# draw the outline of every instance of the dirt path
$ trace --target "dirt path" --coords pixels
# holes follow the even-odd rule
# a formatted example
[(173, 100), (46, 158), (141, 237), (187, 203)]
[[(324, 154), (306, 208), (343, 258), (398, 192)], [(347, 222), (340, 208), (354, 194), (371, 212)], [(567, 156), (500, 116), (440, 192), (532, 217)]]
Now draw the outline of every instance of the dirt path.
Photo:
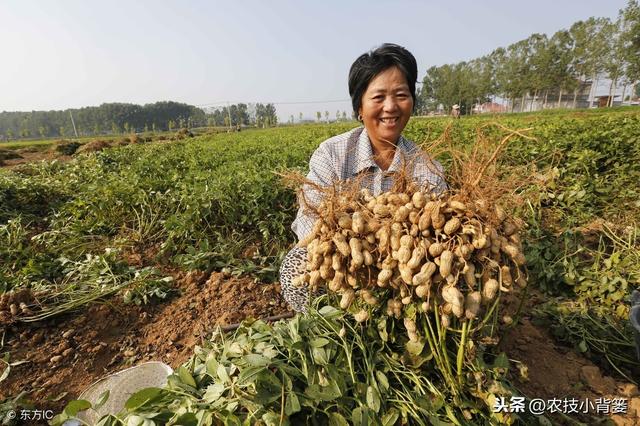
[(12, 157), (6, 159), (2, 159), (0, 154), (0, 167), (2, 167), (10, 169), (19, 165), (43, 161), (50, 161), (57, 160), (63, 162), (68, 161), (73, 157), (66, 155), (62, 155), (50, 149), (46, 150), (31, 148), (23, 148), (14, 151)]

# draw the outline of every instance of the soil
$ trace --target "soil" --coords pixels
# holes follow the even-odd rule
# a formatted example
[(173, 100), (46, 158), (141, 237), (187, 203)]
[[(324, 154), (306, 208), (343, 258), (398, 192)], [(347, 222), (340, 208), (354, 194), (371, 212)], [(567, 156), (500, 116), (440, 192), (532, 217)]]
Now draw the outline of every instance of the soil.
[(67, 155), (63, 155), (53, 150), (40, 150), (32, 148), (24, 148), (15, 151), (18, 155), (18, 156), (0, 161), (0, 167), (11, 168), (15, 167), (19, 165), (43, 161), (51, 161), (55, 160), (63, 162), (68, 161), (73, 157)]
[[(554, 399), (562, 400), (575, 398), (579, 401), (587, 401), (584, 406), (592, 402), (595, 406), (587, 408), (590, 415), (572, 413), (566, 416), (557, 414), (551, 415), (547, 410), (546, 415), (552, 419), (554, 424), (574, 425), (576, 420), (589, 424), (613, 424), (623, 426), (640, 425), (640, 393), (637, 386), (622, 379), (608, 376), (595, 364), (569, 347), (557, 343), (546, 329), (533, 323), (533, 318), (526, 313), (502, 338), (498, 348), (507, 354), (512, 363), (509, 378), (511, 382), (528, 401), (538, 398), (548, 401)], [(611, 400), (615, 398), (626, 400), (628, 408), (626, 413), (606, 415), (596, 409), (595, 404), (606, 399)], [(525, 301), (522, 312), (532, 312), (534, 306), (544, 301), (544, 297), (533, 291)], [(518, 366), (524, 367), (521, 371)]]
[[(67, 402), (75, 398), (90, 385), (102, 377), (127, 367), (152, 360), (165, 362), (175, 369), (193, 354), (193, 348), (218, 325), (223, 326), (240, 322), (246, 318), (264, 318), (290, 312), (280, 294), (279, 285), (257, 283), (250, 277), (235, 278), (216, 273), (207, 276), (201, 272), (184, 273), (177, 271), (173, 274), (179, 294), (167, 300), (140, 306), (125, 304), (120, 297), (92, 305), (80, 312), (37, 323), (12, 323), (9, 304), (31, 303), (35, 299), (27, 290), (0, 300), (0, 354), (10, 353), (10, 363), (15, 363), (0, 389), (0, 400), (16, 396), (25, 390), (27, 399), (38, 409), (60, 412)], [(20, 165), (41, 161), (69, 161), (74, 156), (62, 155), (52, 147), (47, 150), (24, 148), (16, 150), (13, 155), (3, 157), (0, 167), (12, 168)], [(78, 151), (98, 151), (112, 146), (108, 141), (96, 140), (83, 145)], [(132, 253), (128, 259), (130, 264), (140, 265), (153, 257), (153, 253)], [(139, 137), (111, 143), (118, 146), (148, 141)], [(161, 135), (156, 141), (162, 142), (167, 139)]]
[(102, 140), (95, 140), (84, 144), (79, 147), (76, 152), (80, 153), (85, 152), (98, 152), (111, 147), (110, 142)]
[(0, 391), (0, 400), (27, 391), (28, 397), (38, 409), (50, 409), (57, 413), (71, 400), (76, 398), (85, 388), (104, 376), (133, 365), (151, 360), (165, 362), (175, 369), (191, 356), (195, 345), (199, 344), (216, 326), (237, 323), (248, 317), (264, 318), (289, 312), (286, 304), (280, 295), (279, 284), (258, 284), (251, 278), (227, 277), (220, 273), (214, 273), (208, 276), (201, 272), (192, 272), (187, 274), (176, 273), (176, 283), (180, 294), (160, 303), (144, 305), (124, 304), (121, 297), (113, 298), (105, 303), (93, 304), (81, 312), (41, 323), (17, 324), (7, 327), (3, 352), (11, 352), (10, 362), (28, 361), (12, 368)]
[[(69, 144), (71, 142), (62, 140), (54, 143), (44, 149), (35, 147), (26, 147), (12, 151), (13, 156), (0, 162), (0, 167), (13, 168), (19, 165), (33, 163), (43, 161), (51, 161), (55, 160), (61, 162), (66, 162), (74, 158), (73, 155), (66, 155), (62, 152), (58, 151), (56, 148), (61, 145)], [(110, 148), (130, 144), (130, 138), (123, 138), (119, 141), (111, 140), (109, 141), (97, 139), (80, 145), (77, 149), (76, 153), (98, 152)], [(139, 141), (142, 139), (136, 136), (135, 140)]]
[[(123, 303), (122, 298), (114, 298), (105, 303), (95, 304), (75, 314), (36, 324), (20, 324), (7, 327), (4, 351), (10, 351), (12, 362), (23, 360), (29, 362), (13, 367), (0, 392), (0, 399), (25, 391), (38, 409), (49, 409), (59, 412), (69, 400), (76, 398), (85, 388), (105, 375), (150, 360), (163, 361), (175, 369), (191, 356), (195, 347), (218, 325), (237, 323), (248, 317), (260, 318), (287, 313), (288, 309), (281, 296), (278, 284), (263, 284), (246, 277), (236, 278), (217, 273), (209, 275), (197, 271), (189, 273), (175, 272), (176, 284), (181, 294), (159, 303), (139, 306)], [(514, 367), (523, 362), (528, 371), (525, 378), (518, 374), (519, 368), (511, 368), (510, 382), (529, 400), (533, 398), (552, 399), (576, 398), (581, 401), (587, 399), (595, 404), (598, 398), (626, 398), (629, 412), (607, 418), (616, 425), (640, 425), (640, 394), (636, 386), (603, 375), (598, 367), (569, 348), (558, 345), (545, 329), (533, 324), (530, 317), (524, 316), (503, 338), (499, 347), (506, 352)], [(524, 312), (542, 299), (534, 295), (526, 301)], [(565, 418), (550, 416), (555, 424), (573, 424)], [(594, 424), (594, 418), (576, 415), (572, 419)], [(29, 297), (23, 294), (15, 296), (23, 299)]]
[[(71, 160), (73, 156), (64, 154), (56, 150), (56, 145), (68, 143), (70, 142), (65, 140), (61, 140), (44, 149), (33, 147), (29, 147), (13, 150), (6, 150), (0, 149), (0, 167), (11, 168), (15, 167), (19, 165), (43, 161), (54, 161), (65, 162)], [(130, 144), (135, 144), (147, 142), (164, 142), (174, 140), (179, 140), (195, 136), (189, 131), (185, 129), (178, 131), (174, 136), (159, 135), (152, 137), (144, 137), (136, 135), (124, 136), (119, 138), (106, 140), (97, 139), (83, 144), (77, 149), (77, 153), (97, 152), (105, 149), (114, 148)]]
[[(175, 369), (191, 356), (194, 348), (217, 326), (237, 323), (248, 317), (263, 318), (290, 312), (281, 296), (279, 285), (257, 283), (250, 277), (235, 278), (216, 273), (209, 275), (197, 271), (189, 273), (173, 272), (179, 294), (167, 300), (140, 306), (123, 303), (122, 298), (113, 298), (105, 302), (93, 304), (82, 311), (46, 322), (6, 326), (1, 350), (11, 354), (10, 362), (28, 361), (12, 368), (0, 391), (0, 400), (15, 396), (24, 391), (37, 409), (50, 409), (57, 413), (88, 386), (104, 376), (136, 364), (152, 360), (165, 362)], [(556, 343), (547, 330), (534, 324), (530, 316), (525, 315), (504, 336), (498, 347), (510, 357), (512, 367), (521, 366), (527, 369), (512, 368), (508, 379), (527, 398), (555, 399), (574, 398), (595, 404), (598, 398), (624, 398), (628, 406), (627, 413), (605, 416), (597, 424), (613, 424), (621, 426), (640, 425), (640, 393), (636, 385), (607, 376), (594, 364), (569, 348)], [(65, 161), (72, 157), (53, 152), (28, 149), (18, 151), (21, 158), (5, 159), (3, 166), (10, 167), (29, 162), (54, 159)], [(572, 414), (568, 416), (550, 415), (553, 424), (576, 424), (577, 420), (590, 424), (596, 424), (596, 418)], [(522, 312), (531, 312), (534, 305), (543, 301), (541, 296), (533, 294), (527, 298)], [(0, 326), (0, 335), (8, 312), (0, 306)], [(133, 264), (142, 263), (140, 255), (131, 255), (129, 262)], [(515, 301), (507, 301), (509, 313), (514, 310)], [(28, 303), (28, 293), (16, 296)]]

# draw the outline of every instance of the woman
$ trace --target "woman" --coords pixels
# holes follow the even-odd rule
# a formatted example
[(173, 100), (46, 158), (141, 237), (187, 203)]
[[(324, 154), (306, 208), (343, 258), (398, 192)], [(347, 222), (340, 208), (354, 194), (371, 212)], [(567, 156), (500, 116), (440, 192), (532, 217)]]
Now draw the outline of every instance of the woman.
[[(420, 155), (416, 145), (401, 135), (412, 113), (415, 103), (415, 85), (417, 78), (417, 64), (412, 54), (402, 47), (394, 44), (384, 44), (376, 49), (362, 55), (351, 66), (348, 82), (353, 109), (363, 126), (324, 141), (313, 154), (310, 161), (308, 179), (322, 186), (329, 186), (335, 181), (359, 177), (362, 186), (368, 188), (375, 195), (390, 190), (393, 185), (393, 174), (401, 169), (407, 160), (411, 160), (411, 172), (414, 180), (429, 190), (439, 194), (447, 188), (440, 164)], [(307, 288), (294, 286), (291, 281), (304, 272), (307, 258), (305, 248), (295, 248), (286, 255), (280, 270), (280, 280), (284, 298), (295, 311), (304, 311), (309, 301)], [(301, 206), (291, 227), (301, 241), (312, 231), (316, 217)], [(319, 204), (322, 195), (305, 186), (305, 199), (315, 205)]]

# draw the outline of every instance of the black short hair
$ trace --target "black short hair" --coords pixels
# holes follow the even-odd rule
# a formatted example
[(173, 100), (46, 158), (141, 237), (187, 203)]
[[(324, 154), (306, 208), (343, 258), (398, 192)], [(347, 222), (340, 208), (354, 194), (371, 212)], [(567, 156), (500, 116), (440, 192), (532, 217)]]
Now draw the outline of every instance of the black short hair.
[(417, 64), (415, 58), (408, 50), (401, 46), (389, 43), (385, 43), (369, 52), (364, 54), (357, 58), (350, 68), (348, 81), (349, 91), (354, 112), (357, 116), (362, 102), (362, 97), (372, 79), (382, 72), (394, 66), (398, 67), (405, 77), (407, 81), (413, 100), (415, 108), (416, 100), (415, 88), (417, 79)]

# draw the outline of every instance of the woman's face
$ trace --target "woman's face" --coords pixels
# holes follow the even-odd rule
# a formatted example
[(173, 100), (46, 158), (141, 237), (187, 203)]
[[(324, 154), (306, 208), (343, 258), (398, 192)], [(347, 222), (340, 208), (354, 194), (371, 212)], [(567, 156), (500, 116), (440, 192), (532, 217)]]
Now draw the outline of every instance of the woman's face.
[(359, 111), (366, 129), (371, 140), (378, 143), (387, 142), (396, 143), (402, 131), (410, 118), (413, 107), (413, 99), (408, 84), (404, 75), (398, 67), (391, 67), (374, 77), (369, 84), (362, 98), (361, 106)]

